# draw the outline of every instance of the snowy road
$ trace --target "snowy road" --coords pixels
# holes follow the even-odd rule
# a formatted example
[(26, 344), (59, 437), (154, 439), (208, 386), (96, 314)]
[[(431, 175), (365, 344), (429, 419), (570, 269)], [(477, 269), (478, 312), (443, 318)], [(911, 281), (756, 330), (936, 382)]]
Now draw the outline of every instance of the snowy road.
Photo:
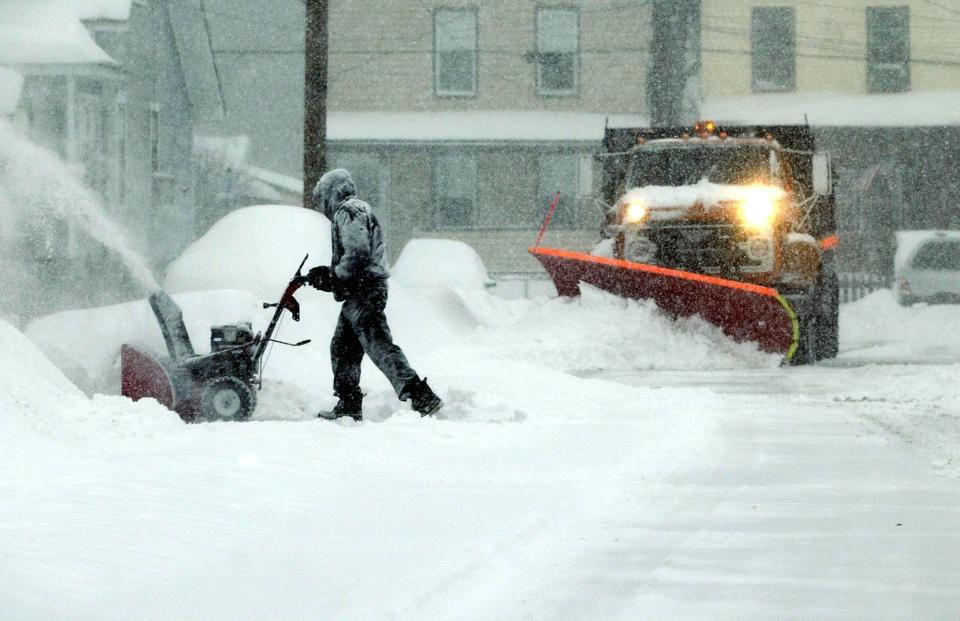
[[(603, 298), (547, 302), (495, 327), (470, 324), (456, 298), (444, 293), (432, 316), (445, 332), (432, 343), (417, 343), (423, 309), (405, 319), (402, 289), (395, 331), (431, 376), (447, 399), (446, 420), (423, 420), (397, 403), (382, 378), (365, 370), (367, 420), (357, 427), (317, 421), (312, 413), (330, 400), (316, 380), (327, 369), (323, 348), (279, 351), (277, 381), (266, 385), (254, 423), (186, 425), (155, 404), (99, 396), (90, 401), (73, 388), (15, 331), (0, 332), (8, 357), (0, 356), (0, 375), (17, 380), (0, 393), (0, 410), (21, 408), (23, 416), (0, 416), (0, 617), (10, 621), (50, 619), (638, 619), (946, 619), (960, 611), (960, 461), (960, 364), (950, 309), (915, 309), (915, 324), (894, 316), (902, 330), (873, 326), (865, 334), (847, 333), (840, 360), (813, 368), (781, 368), (692, 324), (671, 325), (643, 306)], [(317, 332), (332, 319), (306, 296), (316, 323), (287, 330), (291, 341)], [(583, 325), (615, 328), (585, 331)]]

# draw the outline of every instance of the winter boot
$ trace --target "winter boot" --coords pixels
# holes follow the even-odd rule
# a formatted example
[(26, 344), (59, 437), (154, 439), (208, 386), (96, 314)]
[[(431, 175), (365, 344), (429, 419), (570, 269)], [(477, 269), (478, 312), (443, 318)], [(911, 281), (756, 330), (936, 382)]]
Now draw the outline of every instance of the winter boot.
[(427, 383), (425, 378), (414, 378), (405, 385), (399, 398), (404, 401), (411, 400), (412, 409), (418, 412), (423, 416), (431, 415), (435, 413), (443, 406), (443, 402), (432, 390)]
[(331, 411), (322, 411), (318, 413), (318, 417), (323, 419), (334, 420), (343, 417), (349, 417), (357, 421), (362, 420), (362, 393), (358, 392), (354, 393), (350, 393), (344, 396), (339, 396), (339, 400)]

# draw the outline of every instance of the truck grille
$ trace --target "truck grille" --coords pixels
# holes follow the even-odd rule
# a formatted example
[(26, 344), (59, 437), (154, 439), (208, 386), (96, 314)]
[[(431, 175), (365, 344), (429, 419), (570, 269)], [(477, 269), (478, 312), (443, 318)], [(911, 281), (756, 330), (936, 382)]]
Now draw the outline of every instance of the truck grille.
[(657, 250), (655, 259), (657, 264), (666, 267), (713, 274), (722, 274), (740, 271), (747, 272), (764, 271), (766, 261), (749, 258), (744, 247), (748, 237), (740, 227), (728, 224), (688, 226), (668, 225), (652, 226), (647, 231), (649, 239), (656, 244)]

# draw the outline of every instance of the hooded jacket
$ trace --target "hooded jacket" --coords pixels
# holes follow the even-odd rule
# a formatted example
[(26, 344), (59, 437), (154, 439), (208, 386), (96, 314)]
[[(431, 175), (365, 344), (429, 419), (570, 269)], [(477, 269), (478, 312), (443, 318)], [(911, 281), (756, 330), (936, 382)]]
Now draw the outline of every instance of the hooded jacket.
[(350, 172), (343, 169), (335, 169), (323, 175), (314, 190), (313, 195), (317, 205), (331, 222), (331, 237), (332, 243), (331, 274), (348, 288), (355, 289), (361, 286), (363, 282), (374, 280), (379, 281), (390, 277), (386, 262), (382, 227), (369, 205), (356, 197), (356, 188)]

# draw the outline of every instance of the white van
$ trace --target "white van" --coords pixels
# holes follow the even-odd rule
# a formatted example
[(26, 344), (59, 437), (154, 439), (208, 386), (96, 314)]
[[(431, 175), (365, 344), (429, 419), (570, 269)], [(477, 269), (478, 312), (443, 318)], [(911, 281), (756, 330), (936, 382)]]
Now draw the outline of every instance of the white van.
[(919, 302), (960, 304), (960, 231), (910, 231), (898, 233), (898, 248), (896, 262), (896, 292), (899, 303), (906, 306)]

